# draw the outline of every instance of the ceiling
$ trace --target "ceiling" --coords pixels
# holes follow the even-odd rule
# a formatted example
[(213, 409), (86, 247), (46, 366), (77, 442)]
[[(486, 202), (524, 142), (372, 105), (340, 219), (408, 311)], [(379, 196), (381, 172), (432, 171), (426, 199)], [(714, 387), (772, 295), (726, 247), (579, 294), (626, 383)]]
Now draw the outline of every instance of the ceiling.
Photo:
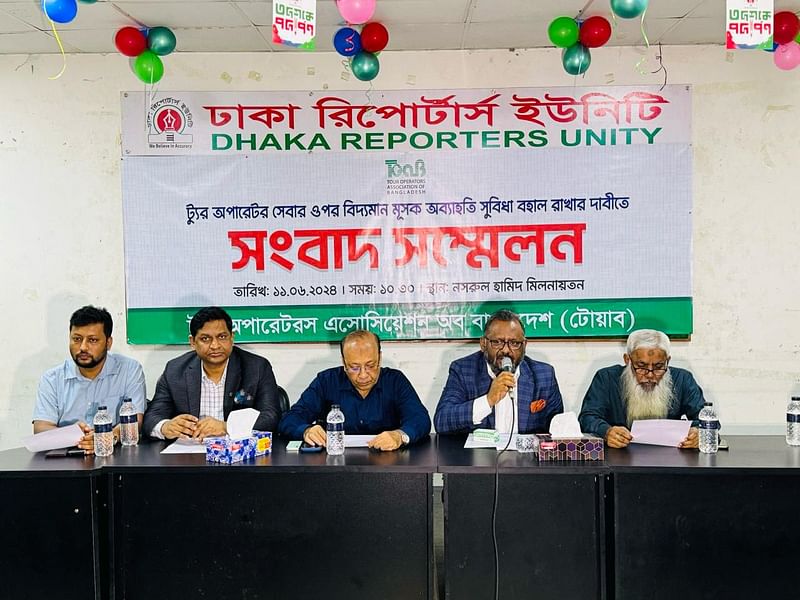
[[(116, 53), (113, 38), (119, 28), (129, 25), (140, 27), (167, 26), (176, 33), (178, 52), (303, 52), (271, 42), (272, 1), (267, 0), (100, 0), (95, 3), (79, 2), (77, 17), (70, 23), (56, 26), (67, 53)], [(454, 50), (553, 47), (547, 36), (547, 26), (556, 16), (603, 15), (611, 20), (609, 0), (377, 0), (377, 9), (372, 20), (381, 21), (389, 31), (390, 40), (387, 50)], [(649, 42), (668, 45), (723, 44), (725, 28), (725, 0), (650, 0), (644, 21)], [(41, 11), (41, 0), (10, 1), (0, 0), (0, 54), (44, 54), (60, 52), (49, 22)], [(342, 24), (334, 0), (317, 0), (317, 51), (332, 51), (331, 37)], [(620, 20), (616, 23), (609, 45), (629, 46), (643, 43), (640, 19)]]

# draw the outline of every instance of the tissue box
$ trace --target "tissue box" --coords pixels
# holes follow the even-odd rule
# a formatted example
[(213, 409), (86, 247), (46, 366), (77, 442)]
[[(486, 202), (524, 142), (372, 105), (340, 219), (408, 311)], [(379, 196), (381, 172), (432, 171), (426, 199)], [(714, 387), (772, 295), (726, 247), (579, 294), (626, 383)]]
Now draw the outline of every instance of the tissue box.
[(222, 437), (207, 438), (205, 441), (206, 451), (206, 460), (209, 462), (217, 462), (227, 464), (238, 462), (255, 457), (257, 443), (255, 437), (250, 437), (235, 439), (226, 436)]
[(272, 432), (255, 430), (252, 432), (256, 442), (255, 455), (256, 457), (265, 455), (271, 453), (272, 439)]
[(538, 444), (538, 457), (540, 461), (593, 461), (604, 460), (604, 439), (593, 436), (586, 436), (570, 438), (559, 438), (553, 439), (550, 434), (537, 434)]

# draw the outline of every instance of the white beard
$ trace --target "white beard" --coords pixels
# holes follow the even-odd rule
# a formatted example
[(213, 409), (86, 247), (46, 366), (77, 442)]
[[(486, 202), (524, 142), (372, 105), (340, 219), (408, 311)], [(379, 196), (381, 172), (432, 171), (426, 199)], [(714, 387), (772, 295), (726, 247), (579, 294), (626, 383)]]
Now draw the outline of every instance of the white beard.
[(673, 384), (670, 371), (667, 371), (653, 390), (648, 391), (639, 384), (630, 366), (626, 365), (621, 376), (623, 397), (626, 407), (628, 429), (635, 420), (656, 419), (662, 419), (667, 417), (668, 411), (673, 398)]

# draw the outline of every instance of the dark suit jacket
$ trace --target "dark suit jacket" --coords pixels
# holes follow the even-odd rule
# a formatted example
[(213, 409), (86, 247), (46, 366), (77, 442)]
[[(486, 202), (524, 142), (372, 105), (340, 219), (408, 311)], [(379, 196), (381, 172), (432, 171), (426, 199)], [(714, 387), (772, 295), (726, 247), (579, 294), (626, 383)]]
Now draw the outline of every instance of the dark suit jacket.
[[(270, 363), (264, 358), (234, 346), (228, 364), (225, 384), (224, 413), (225, 420), (233, 409), (254, 408), (261, 413), (254, 426), (256, 430), (275, 431), (281, 415), (276, 382)], [(149, 435), (153, 428), (163, 419), (171, 419), (179, 414), (190, 414), (200, 417), (201, 361), (195, 352), (191, 351), (168, 362), (163, 373), (157, 382), (155, 392), (145, 411), (143, 425), (144, 432)]]
[[(483, 353), (479, 351), (451, 363), (448, 378), (435, 412), (434, 422), (437, 433), (457, 433), (470, 432), (477, 428), (495, 428), (495, 410), (478, 425), (473, 424), (473, 400), (487, 393), (492, 383)], [(553, 416), (563, 412), (563, 403), (553, 367), (546, 363), (533, 360), (525, 356), (519, 366), (520, 376), (516, 392), (518, 429), (522, 433), (534, 433), (547, 432)]]

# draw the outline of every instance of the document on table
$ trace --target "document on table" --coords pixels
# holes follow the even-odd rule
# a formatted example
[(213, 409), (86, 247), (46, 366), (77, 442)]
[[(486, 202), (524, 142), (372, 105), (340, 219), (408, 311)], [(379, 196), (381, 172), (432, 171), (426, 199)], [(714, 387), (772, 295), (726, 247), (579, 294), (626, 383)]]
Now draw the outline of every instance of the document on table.
[(377, 436), (373, 434), (364, 435), (354, 434), (345, 434), (345, 447), (349, 448), (368, 447), (368, 442), (375, 438)]
[(465, 443), (464, 447), (465, 449), (476, 448), (493, 448), (497, 450), (503, 450), (508, 443), (508, 450), (516, 451), (515, 435), (513, 436), (509, 444), (509, 437), (512, 435), (508, 433), (498, 433), (499, 440), (496, 442), (490, 440), (480, 439), (475, 437), (474, 433), (470, 433)]
[(193, 439), (184, 439), (178, 438), (170, 445), (160, 452), (163, 454), (206, 454), (205, 444)]
[(644, 420), (634, 421), (631, 428), (631, 433), (633, 437), (632, 443), (677, 447), (681, 441), (685, 440), (691, 426), (691, 421), (685, 420), (661, 419)]
[(23, 438), (23, 443), (28, 450), (32, 452), (37, 452), (62, 448), (66, 448), (77, 445), (83, 436), (83, 432), (78, 424), (76, 423), (69, 426), (59, 427), (28, 436)]

